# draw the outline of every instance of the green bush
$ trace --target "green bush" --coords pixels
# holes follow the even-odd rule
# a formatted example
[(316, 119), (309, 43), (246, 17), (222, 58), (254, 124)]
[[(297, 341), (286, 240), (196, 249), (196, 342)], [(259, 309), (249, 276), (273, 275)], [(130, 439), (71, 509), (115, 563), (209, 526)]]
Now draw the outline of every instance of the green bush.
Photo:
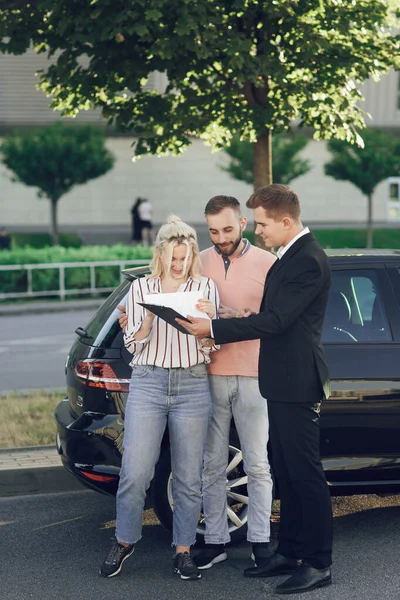
[[(366, 248), (367, 238), (367, 231), (364, 229), (335, 229), (319, 230), (317, 229), (312, 231), (316, 238), (324, 248), (358, 248), (362, 249)], [(400, 229), (384, 228), (386, 229), (375, 229), (373, 232), (373, 248), (378, 249), (393, 249), (400, 248)]]
[[(312, 229), (313, 234), (319, 243), (325, 248), (359, 248), (361, 249), (366, 248), (367, 234), (366, 229)], [(377, 249), (395, 249), (400, 248), (400, 229), (384, 228), (386, 229), (376, 229), (373, 233), (373, 247)], [(254, 244), (254, 232), (250, 231), (245, 231), (244, 236)]]
[[(52, 245), (51, 235), (47, 233), (12, 233), (11, 236), (12, 244), (12, 248), (15, 249), (28, 246), (34, 248), (41, 248)], [(80, 237), (75, 233), (59, 233), (59, 245), (65, 247), (81, 247), (82, 243)]]
[(51, 246), (38, 249), (30, 247), (17, 248), (9, 251), (4, 251), (0, 252), (0, 265), (51, 263), (80, 262), (111, 261), (118, 260), (122, 261), (140, 259), (150, 259), (152, 256), (152, 249), (147, 247), (118, 244), (113, 246), (84, 246), (79, 248), (56, 246)]
[[(117, 245), (112, 247), (104, 246), (87, 246), (79, 248), (67, 248), (59, 246), (38, 249), (30, 247), (19, 248), (0, 252), (0, 265), (16, 265), (77, 262), (100, 262), (117, 260), (123, 262), (129, 260), (142, 259), (150, 261), (152, 254), (152, 249), (147, 247)], [(59, 273), (58, 269), (43, 267), (32, 271), (32, 291), (52, 291), (59, 289)], [(0, 271), (0, 293), (19, 293), (27, 290), (27, 270), (23, 269), (16, 271)], [(90, 287), (90, 267), (79, 266), (65, 269), (65, 289), (84, 289)], [(105, 287), (109, 288), (116, 287), (120, 280), (120, 266), (110, 266), (96, 267), (95, 272), (95, 282), (97, 287)]]

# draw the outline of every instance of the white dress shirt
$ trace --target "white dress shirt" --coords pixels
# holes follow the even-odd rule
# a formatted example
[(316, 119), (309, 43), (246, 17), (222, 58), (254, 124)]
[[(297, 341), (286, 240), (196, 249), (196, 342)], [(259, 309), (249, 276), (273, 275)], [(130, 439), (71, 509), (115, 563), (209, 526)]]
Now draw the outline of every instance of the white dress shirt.
[(285, 252), (301, 237), (311, 232), (308, 227), (305, 227), (302, 231), (295, 236), (286, 246), (282, 246), (278, 249), (277, 254), (277, 259), (281, 259)]

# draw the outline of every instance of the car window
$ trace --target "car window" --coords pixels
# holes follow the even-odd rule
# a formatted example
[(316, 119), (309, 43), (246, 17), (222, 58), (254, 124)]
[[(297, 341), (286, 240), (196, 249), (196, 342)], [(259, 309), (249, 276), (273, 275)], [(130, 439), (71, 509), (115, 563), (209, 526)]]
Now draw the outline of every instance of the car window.
[(125, 298), (128, 292), (131, 282), (130, 280), (124, 280), (112, 293), (100, 307), (85, 328), (88, 337), (83, 339), (83, 342), (93, 346), (108, 348), (113, 347), (117, 342), (117, 347), (121, 345), (120, 340), (116, 340), (117, 336), (123, 336), (117, 318), (119, 312), (116, 308), (118, 304), (125, 304)]
[(92, 346), (104, 348), (123, 348), (122, 332), (117, 319), (120, 312), (116, 307), (120, 304), (125, 306), (126, 299), (132, 280), (147, 275), (149, 270), (147, 266), (124, 270), (125, 278), (100, 307), (85, 329), (87, 337), (82, 338), (82, 342)]
[(385, 312), (376, 272), (372, 269), (334, 270), (332, 274), (332, 285), (325, 318), (322, 338), (322, 342), (354, 343), (359, 342), (366, 342), (389, 341), (393, 339)]

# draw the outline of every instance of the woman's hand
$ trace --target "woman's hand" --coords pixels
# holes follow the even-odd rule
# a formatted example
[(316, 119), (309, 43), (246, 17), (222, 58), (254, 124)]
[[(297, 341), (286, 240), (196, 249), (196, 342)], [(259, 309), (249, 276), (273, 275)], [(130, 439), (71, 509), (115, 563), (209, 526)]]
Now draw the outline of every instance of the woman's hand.
[[(152, 322), (156, 316), (155, 314), (151, 312), (147, 309), (146, 310), (146, 315), (145, 319), (147, 319), (149, 323), (153, 323)], [(154, 295), (158, 294), (158, 292), (151, 292), (147, 295)]]
[(148, 320), (149, 323), (153, 321), (156, 315), (148, 310), (147, 308), (146, 311), (146, 315), (145, 320)]
[(123, 332), (124, 333), (125, 333), (128, 323), (128, 319), (125, 306), (121, 305), (118, 305), (117, 308), (122, 313), (116, 318), (118, 318), (119, 324)]
[(206, 299), (200, 299), (196, 305), (196, 308), (202, 312), (205, 312), (209, 317), (211, 319), (215, 317), (216, 311), (214, 303), (210, 300)]
[(204, 347), (206, 348), (210, 348), (215, 345), (215, 340), (212, 338), (203, 338), (200, 340), (200, 344)]

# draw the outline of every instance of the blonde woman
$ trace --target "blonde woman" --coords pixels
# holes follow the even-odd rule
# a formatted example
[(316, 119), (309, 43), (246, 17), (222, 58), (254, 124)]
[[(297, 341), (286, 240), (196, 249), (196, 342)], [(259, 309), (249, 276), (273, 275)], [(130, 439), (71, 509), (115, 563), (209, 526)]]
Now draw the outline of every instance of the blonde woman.
[(173, 493), (174, 508), (173, 519), (173, 545), (176, 549), (174, 571), (183, 579), (199, 579), (201, 575), (191, 558), (190, 548), (195, 541), (197, 523), (201, 509), (201, 480), (203, 451), (206, 439), (211, 406), (211, 400), (206, 365), (210, 361), (209, 354), (215, 347), (204, 347), (195, 337), (182, 333), (141, 306), (145, 294), (199, 291), (205, 300), (204, 309), (211, 318), (215, 315), (219, 301), (218, 292), (212, 280), (200, 275), (200, 260), (196, 232), (173, 214), (159, 230), (156, 240), (150, 277), (133, 281), (127, 300), (127, 326), (124, 333), (125, 346), (133, 354), (131, 383), (125, 413), (123, 457), (116, 501), (117, 511), (116, 538), (100, 570), (101, 576), (110, 577), (119, 574), (123, 563), (133, 552), (142, 532), (142, 516), (146, 492), (153, 477), (165, 428), (168, 422), (172, 469), (174, 478)]

